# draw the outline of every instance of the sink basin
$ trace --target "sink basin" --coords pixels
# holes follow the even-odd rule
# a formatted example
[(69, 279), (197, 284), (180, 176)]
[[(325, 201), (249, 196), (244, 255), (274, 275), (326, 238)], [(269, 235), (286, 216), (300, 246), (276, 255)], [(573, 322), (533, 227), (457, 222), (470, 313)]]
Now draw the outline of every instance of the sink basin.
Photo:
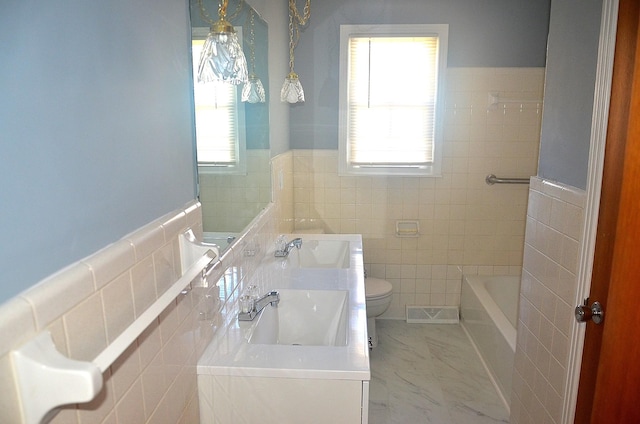
[(350, 248), (349, 241), (341, 240), (303, 240), (301, 248), (297, 250), (300, 268), (337, 268), (344, 269), (350, 267)]
[(265, 307), (256, 321), (248, 341), (251, 344), (268, 344), (318, 346), (345, 346), (347, 342), (348, 310), (348, 290), (307, 290), (279, 289), (280, 301), (277, 307), (269, 306)]

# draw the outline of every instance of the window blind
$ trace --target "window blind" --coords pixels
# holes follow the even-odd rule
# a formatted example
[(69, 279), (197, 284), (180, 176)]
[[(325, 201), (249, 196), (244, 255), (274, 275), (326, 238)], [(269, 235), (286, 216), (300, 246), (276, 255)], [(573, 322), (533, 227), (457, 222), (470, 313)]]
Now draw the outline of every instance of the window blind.
[(348, 161), (353, 166), (389, 166), (394, 167), (427, 165), (434, 161), (435, 116), (438, 78), (438, 36), (426, 37), (350, 37), (349, 42), (349, 54), (348, 119), (347, 129), (348, 145)]
[[(239, 155), (238, 146), (238, 130), (239, 124), (237, 104), (237, 91), (235, 85), (223, 83), (197, 83), (197, 77), (194, 72), (194, 93), (198, 164), (206, 166), (233, 166), (237, 164)], [(193, 40), (193, 47), (194, 71), (198, 69), (198, 63), (204, 40)]]

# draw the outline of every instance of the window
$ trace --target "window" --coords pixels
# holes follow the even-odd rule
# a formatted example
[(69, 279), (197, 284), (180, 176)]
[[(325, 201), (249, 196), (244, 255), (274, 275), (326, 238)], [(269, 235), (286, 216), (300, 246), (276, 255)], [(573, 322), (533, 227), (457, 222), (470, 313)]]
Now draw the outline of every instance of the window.
[(246, 174), (246, 149), (244, 111), (244, 106), (239, 100), (238, 87), (227, 83), (212, 83), (202, 84), (197, 82), (197, 72), (200, 55), (208, 32), (207, 28), (194, 28), (193, 33), (192, 48), (194, 76), (194, 93), (196, 137), (198, 167), (200, 172), (209, 173), (240, 174)]
[(435, 176), (440, 174), (442, 148), (443, 92), (447, 45), (448, 25), (341, 25), (339, 151), (340, 161), (340, 175), (356, 174)]

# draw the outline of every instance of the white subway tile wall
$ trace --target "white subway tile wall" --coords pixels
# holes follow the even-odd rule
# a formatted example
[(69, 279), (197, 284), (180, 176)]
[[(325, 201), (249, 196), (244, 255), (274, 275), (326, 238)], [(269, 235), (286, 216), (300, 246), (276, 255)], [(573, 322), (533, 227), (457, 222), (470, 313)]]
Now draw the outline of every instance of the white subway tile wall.
[(293, 151), (288, 151), (272, 159), (271, 163), (272, 175), (271, 174), (272, 181), (274, 209), (273, 216), (277, 221), (275, 224), (280, 234), (292, 233), (294, 229), (294, 198)]
[[(183, 208), (153, 222), (119, 241), (47, 278), (40, 283), (0, 306), (0, 422), (22, 423), (9, 353), (41, 332), (49, 330), (59, 351), (70, 358), (91, 361), (166, 290), (181, 275), (178, 237), (187, 227), (202, 233), (202, 218), (200, 204), (194, 201)], [(176, 298), (104, 374), (104, 390), (90, 403), (63, 407), (51, 423), (144, 423), (191, 424), (199, 421), (199, 406), (195, 363), (225, 316), (226, 302), (233, 302), (238, 292), (249, 279), (254, 279), (256, 267), (266, 251), (265, 247), (282, 229), (276, 226), (278, 220), (270, 207), (252, 222), (233, 248), (226, 252), (216, 265), (209, 281), (218, 282), (207, 288), (195, 288)]]
[(271, 200), (270, 174), (271, 172), (269, 164), (270, 154), (269, 150), (247, 150), (247, 175), (200, 174), (199, 180), (200, 188), (200, 201), (202, 202), (203, 224), (204, 231), (241, 232), (251, 221)]
[[(226, 308), (247, 281), (259, 282), (261, 278), (255, 269), (277, 234), (316, 228), (331, 233), (362, 233), (367, 274), (391, 281), (395, 296), (386, 317), (403, 318), (406, 305), (459, 305), (461, 274), (520, 274), (528, 193), (527, 186), (485, 185), (485, 175), (528, 177), (536, 173), (541, 103), (509, 103), (488, 107), (488, 92), (499, 92), (502, 98), (541, 99), (544, 69), (450, 69), (448, 73), (443, 174), (440, 178), (339, 177), (336, 151), (290, 151), (271, 160), (274, 203), (259, 215), (220, 260), (212, 277), (219, 282), (208, 289), (195, 289), (175, 300), (105, 374), (105, 389), (91, 403), (63, 408), (52, 423), (196, 423), (199, 417), (195, 363), (225, 315)], [(202, 209), (196, 201), (155, 221), (93, 255), (70, 266), (0, 306), (0, 422), (22, 422), (8, 353), (42, 331), (49, 330), (59, 351), (75, 359), (91, 360), (181, 275), (177, 235), (190, 226), (202, 232)], [(527, 341), (537, 337), (550, 354), (540, 358), (524, 355), (518, 377), (525, 382), (531, 371), (523, 375), (522, 366), (549, 360), (545, 372), (555, 393), (562, 393), (559, 377), (566, 349), (567, 327), (561, 321), (566, 314), (564, 304), (571, 298), (578, 242), (562, 242), (562, 249), (551, 254), (559, 259), (558, 283), (547, 288), (557, 296), (553, 332), (529, 321), (530, 329), (524, 332)], [(581, 226), (575, 220), (582, 212), (574, 197), (557, 205), (545, 195), (530, 197), (553, 229), (575, 235)], [(418, 220), (420, 238), (395, 237), (395, 220)], [(556, 234), (538, 227), (532, 237), (543, 240)], [(518, 385), (518, 397), (530, 404), (524, 384)], [(528, 273), (533, 277), (539, 261), (534, 254)], [(557, 245), (540, 240), (551, 250)]]
[(577, 274), (586, 196), (585, 191), (536, 178), (532, 179), (529, 197), (522, 280), (520, 298), (518, 332), (511, 400), (511, 424), (536, 423), (561, 423), (570, 346), (570, 328), (573, 318), (574, 300), (577, 288)]
[[(392, 283), (394, 293), (391, 306), (383, 318), (404, 318), (406, 305), (459, 305), (461, 273), (480, 274), (521, 274), (528, 189), (526, 185), (486, 185), (485, 177), (492, 173), (502, 177), (528, 178), (536, 174), (540, 131), (544, 77), (544, 68), (449, 68), (446, 77), (446, 106), (442, 177), (438, 178), (339, 176), (336, 150), (295, 150), (293, 161), (293, 210), (296, 230), (319, 228), (329, 233), (359, 233), (363, 235), (365, 265), (369, 276), (387, 279)], [(414, 220), (419, 222), (420, 236), (415, 238), (400, 238), (395, 235), (396, 220)], [(505, 103), (489, 106), (489, 93), (497, 93)]]

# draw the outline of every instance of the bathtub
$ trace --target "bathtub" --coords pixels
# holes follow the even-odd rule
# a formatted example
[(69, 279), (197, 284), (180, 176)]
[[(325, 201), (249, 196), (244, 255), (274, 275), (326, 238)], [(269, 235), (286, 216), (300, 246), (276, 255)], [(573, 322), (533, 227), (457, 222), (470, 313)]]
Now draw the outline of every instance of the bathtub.
[(462, 280), (461, 303), (461, 323), (481, 357), (497, 389), (508, 408), (510, 403), (511, 383), (515, 352), (516, 340), (516, 332), (520, 284), (520, 276), (470, 276), (465, 275)]

